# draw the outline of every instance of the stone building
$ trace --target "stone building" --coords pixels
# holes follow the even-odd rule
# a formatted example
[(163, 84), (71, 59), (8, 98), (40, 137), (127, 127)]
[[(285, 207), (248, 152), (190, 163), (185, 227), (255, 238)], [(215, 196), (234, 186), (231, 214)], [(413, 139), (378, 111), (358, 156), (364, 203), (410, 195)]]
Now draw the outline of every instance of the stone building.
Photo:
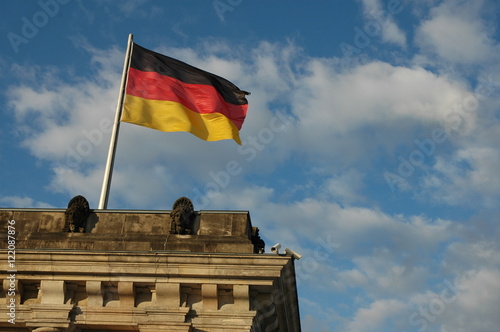
[(77, 196), (70, 201), (67, 209), (0, 209), (1, 246), (2, 250), (0, 296), (0, 331), (199, 331), (300, 331), (300, 323), (293, 256), (263, 253), (264, 244), (246, 211), (194, 211), (192, 203), (184, 197), (176, 201), (171, 211), (92, 210), (83, 196)]

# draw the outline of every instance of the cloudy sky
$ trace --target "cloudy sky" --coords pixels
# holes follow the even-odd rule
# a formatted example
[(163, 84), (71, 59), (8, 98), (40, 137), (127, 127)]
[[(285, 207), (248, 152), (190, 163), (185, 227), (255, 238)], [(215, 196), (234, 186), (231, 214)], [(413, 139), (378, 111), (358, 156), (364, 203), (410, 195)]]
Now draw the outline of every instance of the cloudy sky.
[(117, 1), (45, 0), (37, 1), (3, 1), (0, 16), (1, 45), (0, 50), (0, 164), (1, 170), (0, 207), (65, 207), (72, 197), (81, 193), (97, 209), (128, 34), (133, 32), (136, 43), (225, 77), (250, 93), (248, 115), (240, 133), (243, 143), (240, 147), (233, 141), (205, 142), (188, 133), (165, 133), (125, 123), (121, 126), (109, 204), (110, 209), (170, 209), (177, 197), (189, 196), (198, 210), (250, 210), (253, 224), (260, 228), (268, 249), (277, 242), (304, 255), (297, 265), (301, 316), (303, 331), (361, 332), (366, 331), (459, 331), (496, 332), (500, 323), (500, 265), (499, 224), (500, 174), (500, 51), (499, 2), (492, 0), (444, 0), (406, 1), (400, 0), (277, 1), (222, 0), (209, 1)]

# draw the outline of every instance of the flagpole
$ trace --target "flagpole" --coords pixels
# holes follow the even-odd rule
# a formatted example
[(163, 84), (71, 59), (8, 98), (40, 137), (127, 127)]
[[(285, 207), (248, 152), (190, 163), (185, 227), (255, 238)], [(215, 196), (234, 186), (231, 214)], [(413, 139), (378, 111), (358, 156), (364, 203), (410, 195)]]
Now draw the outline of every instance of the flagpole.
[(111, 136), (111, 140), (109, 148), (107, 161), (104, 176), (99, 205), (99, 209), (107, 209), (107, 206), (111, 181), (115, 155), (121, 115), (124, 101), (128, 70), (132, 51), (132, 45), (133, 35), (129, 33), (128, 43), (124, 63), (120, 88), (118, 100), (116, 108), (115, 119)]

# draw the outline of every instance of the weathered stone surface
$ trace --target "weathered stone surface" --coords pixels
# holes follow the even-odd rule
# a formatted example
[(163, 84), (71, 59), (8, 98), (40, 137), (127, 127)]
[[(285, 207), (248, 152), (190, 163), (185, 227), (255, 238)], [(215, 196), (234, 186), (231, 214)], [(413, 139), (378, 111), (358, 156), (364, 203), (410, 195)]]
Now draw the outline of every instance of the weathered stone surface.
[[(12, 269), (4, 258), (0, 263), (0, 331), (59, 331), (63, 332), (114, 331), (300, 331), (300, 325), (293, 258), (285, 255), (255, 253), (260, 243), (250, 221), (248, 212), (208, 211), (197, 212), (190, 226), (191, 234), (170, 234), (171, 224), (169, 211), (89, 211), (83, 233), (69, 232), (65, 223), (65, 209), (0, 209), (0, 232), (7, 234), (9, 220), (15, 220), (15, 280), (11, 280), (11, 272), (3, 273)], [(15, 329), (9, 321), (8, 306), (12, 298), (15, 303)], [(7, 237), (1, 237), (0, 248), (8, 248)], [(11, 288), (15, 294), (8, 295)]]
[[(253, 249), (250, 218), (248, 212), (229, 212), (219, 211), (197, 212), (192, 228), (192, 235), (170, 234), (171, 222), (169, 212), (146, 212), (94, 211), (90, 213), (85, 226), (85, 233), (73, 233), (65, 232), (65, 217), (64, 210), (59, 209), (49, 210), (26, 210), (16, 209), (11, 211), (0, 211), (0, 216), (3, 220), (0, 230), (6, 232), (7, 228), (6, 221), (14, 219), (17, 235), (17, 248), (74, 249), (97, 250), (166, 250), (179, 251), (229, 253), (252, 253)], [(1, 238), (0, 245), (5, 246), (6, 238)]]

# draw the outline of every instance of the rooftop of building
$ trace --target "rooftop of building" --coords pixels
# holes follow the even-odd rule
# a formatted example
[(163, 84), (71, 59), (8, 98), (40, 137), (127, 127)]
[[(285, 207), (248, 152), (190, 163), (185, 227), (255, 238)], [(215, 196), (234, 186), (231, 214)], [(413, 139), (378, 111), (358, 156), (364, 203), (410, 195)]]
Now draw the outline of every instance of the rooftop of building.
[[(264, 253), (264, 242), (260, 239), (258, 228), (252, 226), (249, 211), (194, 211), (192, 204), (186, 197), (178, 199), (171, 210), (106, 210), (90, 209), (87, 200), (81, 196), (77, 196), (71, 200), (66, 209), (36, 209), (0, 208), (0, 220), (15, 221), (16, 249), (63, 249), (86, 250), (127, 251), (154, 251), (161, 250), (206, 253)], [(2, 223), (1, 230), (7, 232), (8, 223)]]

